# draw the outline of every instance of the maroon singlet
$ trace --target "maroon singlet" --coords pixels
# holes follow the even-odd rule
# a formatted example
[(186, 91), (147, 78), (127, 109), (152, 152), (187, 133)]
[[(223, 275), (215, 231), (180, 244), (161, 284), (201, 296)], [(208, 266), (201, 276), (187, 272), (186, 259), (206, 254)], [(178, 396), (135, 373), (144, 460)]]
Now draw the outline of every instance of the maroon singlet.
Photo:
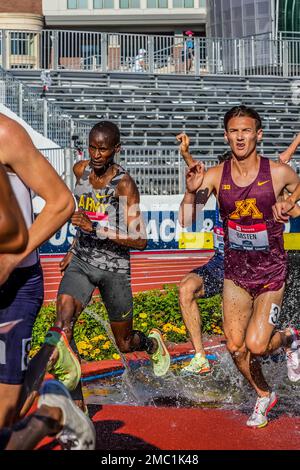
[(254, 297), (268, 291), (277, 291), (283, 286), (286, 276), (287, 261), (283, 243), (283, 234), (284, 226), (273, 219), (272, 206), (276, 201), (273, 187), (269, 159), (260, 156), (260, 167), (257, 177), (253, 183), (245, 187), (240, 187), (235, 184), (231, 175), (231, 161), (225, 161), (219, 193), (220, 214), (224, 224), (225, 264), (225, 277), (246, 290)]

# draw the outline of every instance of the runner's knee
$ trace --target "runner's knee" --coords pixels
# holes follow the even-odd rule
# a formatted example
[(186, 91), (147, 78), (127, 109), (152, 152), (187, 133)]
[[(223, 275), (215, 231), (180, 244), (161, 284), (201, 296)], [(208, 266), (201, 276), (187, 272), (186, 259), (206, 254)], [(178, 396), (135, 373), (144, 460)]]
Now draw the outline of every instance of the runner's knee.
[(245, 352), (246, 349), (245, 344), (244, 342), (240, 342), (232, 340), (233, 339), (228, 339), (226, 345), (227, 349), (230, 354), (234, 354), (240, 352)]
[(252, 354), (257, 355), (263, 355), (266, 353), (267, 347), (268, 345), (264, 343), (266, 342), (261, 342), (258, 340), (254, 338), (252, 338), (246, 340), (246, 346), (247, 348)]
[(127, 353), (132, 352), (131, 339), (132, 338), (115, 337), (115, 339), (117, 346), (121, 353)]
[(81, 312), (82, 308), (81, 304), (72, 297), (67, 295), (59, 295), (57, 302), (57, 311), (56, 309), (57, 318), (55, 323), (55, 327), (56, 326), (63, 329), (66, 334), (72, 332), (75, 320), (80, 312)]
[(180, 301), (184, 303), (186, 301), (190, 301), (199, 296), (199, 292), (201, 291), (203, 284), (202, 278), (199, 277), (199, 282), (198, 282), (193, 278), (188, 276), (184, 278), (181, 282), (179, 287), (179, 291)]

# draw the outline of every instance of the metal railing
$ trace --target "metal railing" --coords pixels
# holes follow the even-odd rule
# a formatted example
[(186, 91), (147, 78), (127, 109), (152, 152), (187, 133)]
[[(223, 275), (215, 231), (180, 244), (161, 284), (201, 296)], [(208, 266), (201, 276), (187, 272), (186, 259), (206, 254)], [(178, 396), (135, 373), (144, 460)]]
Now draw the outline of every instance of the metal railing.
[(24, 68), (42, 70), (46, 69), (55, 70), (63, 69), (73, 71), (83, 70), (88, 71), (163, 74), (193, 74), (197, 76), (204, 74), (218, 74), (244, 76), (267, 76), (271, 75), (287, 77), (300, 76), (300, 36), (288, 37), (283, 35), (273, 40), (270, 35), (245, 37), (239, 39), (194, 37), (192, 46), (183, 36), (171, 36), (74, 31), (44, 30), (39, 32), (2, 30), (0, 37), (1, 44), (0, 59), (4, 69)]
[(71, 116), (65, 113), (58, 107), (50, 103), (21, 82), (13, 77), (10, 73), (5, 71), (0, 66), (0, 102), (16, 114), (26, 122), (35, 130), (45, 137), (49, 138), (63, 148), (70, 147), (72, 135), (77, 134), (80, 140), (85, 144), (88, 136), (89, 126), (84, 123), (72, 120)]
[[(121, 153), (119, 162), (130, 174), (136, 182), (141, 194), (146, 195), (168, 195), (183, 194), (185, 190), (185, 181), (186, 165), (179, 153), (177, 148), (170, 150), (149, 147), (143, 150), (131, 149), (126, 149)], [(193, 148), (191, 152), (195, 159), (200, 160), (205, 164), (206, 169), (210, 168), (218, 164), (218, 159), (214, 157), (201, 156), (197, 155), (199, 149)], [(294, 158), (290, 164), (300, 177), (300, 158)], [(277, 160), (276, 156), (271, 158)]]
[[(185, 180), (186, 166), (181, 156), (179, 155), (178, 148), (170, 149), (161, 149), (157, 147), (148, 147), (143, 149), (131, 148), (123, 149), (116, 160), (120, 164), (127, 170), (136, 182), (140, 192), (143, 195), (173, 195), (185, 193)], [(79, 156), (75, 148), (60, 149), (43, 149), (41, 151), (70, 188), (73, 189), (75, 183), (72, 169), (74, 164), (82, 158), (88, 158), (87, 154)], [(217, 165), (218, 161), (216, 157), (199, 156), (199, 148), (191, 148), (191, 152), (195, 159), (203, 161), (207, 169)], [(294, 158), (290, 163), (294, 170), (300, 175), (300, 158)], [(272, 158), (276, 161), (276, 156)]]

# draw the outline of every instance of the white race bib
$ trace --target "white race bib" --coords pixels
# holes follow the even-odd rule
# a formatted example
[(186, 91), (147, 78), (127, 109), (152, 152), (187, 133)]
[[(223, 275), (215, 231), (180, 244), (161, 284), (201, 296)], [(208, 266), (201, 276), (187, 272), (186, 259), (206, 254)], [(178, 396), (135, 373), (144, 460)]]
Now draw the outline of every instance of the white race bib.
[(224, 231), (222, 227), (214, 227), (214, 246), (215, 250), (221, 252), (219, 253), (224, 253)]
[(229, 219), (228, 225), (228, 229), (229, 243), (230, 248), (235, 250), (250, 251), (269, 251), (269, 244), (266, 223), (262, 223), (248, 226), (240, 225)]

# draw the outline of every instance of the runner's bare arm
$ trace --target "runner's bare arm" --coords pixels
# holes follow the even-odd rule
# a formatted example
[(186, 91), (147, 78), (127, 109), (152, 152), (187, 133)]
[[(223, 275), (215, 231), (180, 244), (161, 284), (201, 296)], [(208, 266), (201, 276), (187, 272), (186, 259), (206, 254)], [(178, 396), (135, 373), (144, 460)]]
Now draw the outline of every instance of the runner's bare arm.
[(4, 167), (0, 164), (0, 253), (15, 253), (22, 252), (26, 247), (28, 240), (28, 233), (24, 219), (10, 184)]
[(184, 160), (188, 167), (190, 167), (196, 164), (197, 160), (194, 159), (190, 153), (189, 147), (190, 143), (190, 140), (187, 134), (183, 133), (176, 135), (176, 138), (179, 143), (180, 142), (179, 150)]
[(89, 160), (82, 160), (78, 162), (73, 166), (73, 172), (76, 178), (77, 182), (82, 176), (84, 172), (84, 170), (88, 164), (89, 162)]
[(183, 199), (180, 205), (179, 214), (179, 221), (182, 227), (190, 226), (196, 219), (197, 212), (201, 210), (208, 200), (211, 194), (218, 192), (219, 182), (221, 173), (220, 172), (221, 165), (210, 169), (206, 173), (204, 169), (204, 165), (199, 163), (193, 167), (190, 168), (186, 176), (186, 191)]
[(282, 223), (286, 223), (288, 220), (290, 215), (293, 216), (290, 212), (295, 206), (296, 202), (300, 199), (300, 187), (299, 178), (295, 171), (287, 165), (281, 165), (271, 162), (271, 170), (272, 174), (274, 191), (277, 198), (281, 195), (283, 190), (287, 190), (291, 194), (284, 200), (280, 199), (273, 207), (273, 213), (275, 220)]
[(287, 163), (291, 160), (293, 156), (300, 144), (300, 132), (295, 138), (288, 148), (283, 152), (279, 155), (279, 159), (281, 163)]
[(120, 204), (120, 211), (123, 210), (127, 228), (127, 233), (117, 232), (109, 228), (103, 227), (97, 229), (96, 233), (107, 237), (120, 245), (129, 247), (135, 249), (142, 250), (146, 248), (147, 240), (146, 230), (142, 214), (140, 208), (140, 197), (138, 189), (135, 182), (129, 175), (125, 175), (119, 183), (116, 190), (116, 194), (119, 198)]
[(74, 209), (74, 201), (71, 193), (67, 187), (47, 160), (34, 146), (29, 136), (22, 126), (12, 120), (0, 114), (0, 162), (9, 166), (33, 192), (37, 194), (44, 199), (46, 203), (43, 209), (29, 229), (29, 239), (27, 247), (18, 257), (17, 264), (30, 253), (53, 235), (70, 217)]

